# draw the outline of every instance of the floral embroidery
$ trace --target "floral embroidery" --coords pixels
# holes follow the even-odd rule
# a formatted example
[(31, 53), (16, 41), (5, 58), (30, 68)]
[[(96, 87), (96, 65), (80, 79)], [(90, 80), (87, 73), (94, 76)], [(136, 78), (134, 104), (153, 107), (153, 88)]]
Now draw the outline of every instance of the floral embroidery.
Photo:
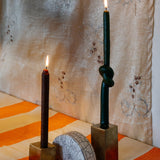
[(140, 91), (139, 90), (141, 89), (142, 83), (142, 76), (134, 76), (134, 80), (133, 80), (132, 84), (129, 85), (129, 91), (128, 98), (125, 99), (121, 101), (121, 105), (122, 113), (126, 116), (133, 116), (135, 114), (140, 117), (146, 118), (150, 112), (151, 110), (145, 98), (141, 97)]

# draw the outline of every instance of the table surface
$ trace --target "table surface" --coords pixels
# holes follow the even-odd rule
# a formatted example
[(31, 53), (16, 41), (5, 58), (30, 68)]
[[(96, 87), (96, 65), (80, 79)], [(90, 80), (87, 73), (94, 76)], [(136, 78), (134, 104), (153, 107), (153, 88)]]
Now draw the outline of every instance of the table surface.
[[(40, 141), (40, 113), (41, 111), (40, 106), (14, 97), (0, 92), (0, 160), (28, 160), (29, 150), (29, 144), (35, 142)], [(49, 142), (52, 143), (55, 138), (60, 135), (72, 131), (76, 131), (82, 133), (91, 143), (91, 124), (79, 120), (63, 114), (50, 110), (49, 113)], [(160, 149), (143, 143), (124, 136), (120, 134), (118, 135), (119, 147), (119, 160), (156, 160), (160, 159)]]

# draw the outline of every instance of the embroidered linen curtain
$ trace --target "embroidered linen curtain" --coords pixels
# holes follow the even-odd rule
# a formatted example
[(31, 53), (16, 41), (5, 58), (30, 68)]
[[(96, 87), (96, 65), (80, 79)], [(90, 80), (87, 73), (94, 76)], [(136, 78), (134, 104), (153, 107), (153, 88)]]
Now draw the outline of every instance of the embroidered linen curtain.
[[(100, 88), (102, 79), (98, 71), (99, 67), (103, 64), (103, 9), (103, 1), (99, 0), (32, 0), (1, 0), (2, 7), (0, 13), (2, 13), (0, 21), (1, 23), (0, 66), (0, 90), (32, 102), (40, 104), (41, 94), (41, 73), (45, 65), (45, 57), (49, 54), (50, 90), (50, 105), (53, 109), (77, 118), (83, 120), (94, 123), (99, 123), (100, 109)], [(151, 108), (151, 53), (152, 41), (153, 19), (153, 0), (110, 0), (109, 5), (111, 24), (111, 66), (115, 73), (114, 79), (115, 83), (114, 87), (110, 89), (110, 122), (118, 125), (120, 133), (148, 143), (152, 143)]]

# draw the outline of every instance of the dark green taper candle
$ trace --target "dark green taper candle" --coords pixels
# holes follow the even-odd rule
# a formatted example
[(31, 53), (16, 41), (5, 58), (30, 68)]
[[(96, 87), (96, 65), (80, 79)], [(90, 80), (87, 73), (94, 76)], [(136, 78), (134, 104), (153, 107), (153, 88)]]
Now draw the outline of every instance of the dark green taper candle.
[(103, 31), (104, 37), (103, 41), (104, 53), (104, 66), (100, 67), (100, 72), (103, 77), (103, 79), (101, 87), (101, 110), (100, 123), (100, 127), (103, 129), (107, 129), (109, 126), (109, 92), (108, 77), (107, 79), (108, 73), (110, 71), (108, 71), (110, 63), (110, 26), (109, 11), (107, 9), (108, 3), (107, 5), (107, 0), (104, 0), (105, 10), (103, 14)]
[(105, 7), (105, 10), (103, 14), (103, 27), (104, 41), (104, 65), (105, 65), (109, 66), (110, 64), (110, 21), (109, 12)]

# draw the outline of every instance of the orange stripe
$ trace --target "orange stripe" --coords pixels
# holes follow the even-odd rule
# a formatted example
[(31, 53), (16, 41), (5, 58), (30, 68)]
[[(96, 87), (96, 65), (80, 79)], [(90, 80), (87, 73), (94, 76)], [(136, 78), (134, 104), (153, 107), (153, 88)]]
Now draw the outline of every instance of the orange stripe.
[(89, 141), (91, 144), (91, 134), (86, 137)]
[(22, 113), (25, 113), (30, 111), (36, 108), (38, 105), (28, 102), (24, 101), (24, 102), (14, 104), (14, 105), (7, 106), (0, 108), (0, 119), (3, 118), (9, 117), (15, 115)]
[[(41, 122), (40, 121), (27, 125), (26, 126), (14, 129), (13, 130), (2, 133), (0, 133), (0, 147), (4, 146), (5, 145), (11, 145), (19, 142), (24, 140), (32, 138), (36, 136), (40, 136), (40, 130)], [(49, 131), (52, 131), (63, 127), (75, 121), (76, 119), (68, 116), (61, 113), (58, 113), (56, 114), (50, 118), (49, 119)]]
[(154, 148), (152, 149), (143, 155), (135, 159), (136, 160), (159, 160), (160, 158), (160, 149), (158, 148)]
[(125, 137), (124, 135), (118, 134), (118, 141), (119, 141)]

